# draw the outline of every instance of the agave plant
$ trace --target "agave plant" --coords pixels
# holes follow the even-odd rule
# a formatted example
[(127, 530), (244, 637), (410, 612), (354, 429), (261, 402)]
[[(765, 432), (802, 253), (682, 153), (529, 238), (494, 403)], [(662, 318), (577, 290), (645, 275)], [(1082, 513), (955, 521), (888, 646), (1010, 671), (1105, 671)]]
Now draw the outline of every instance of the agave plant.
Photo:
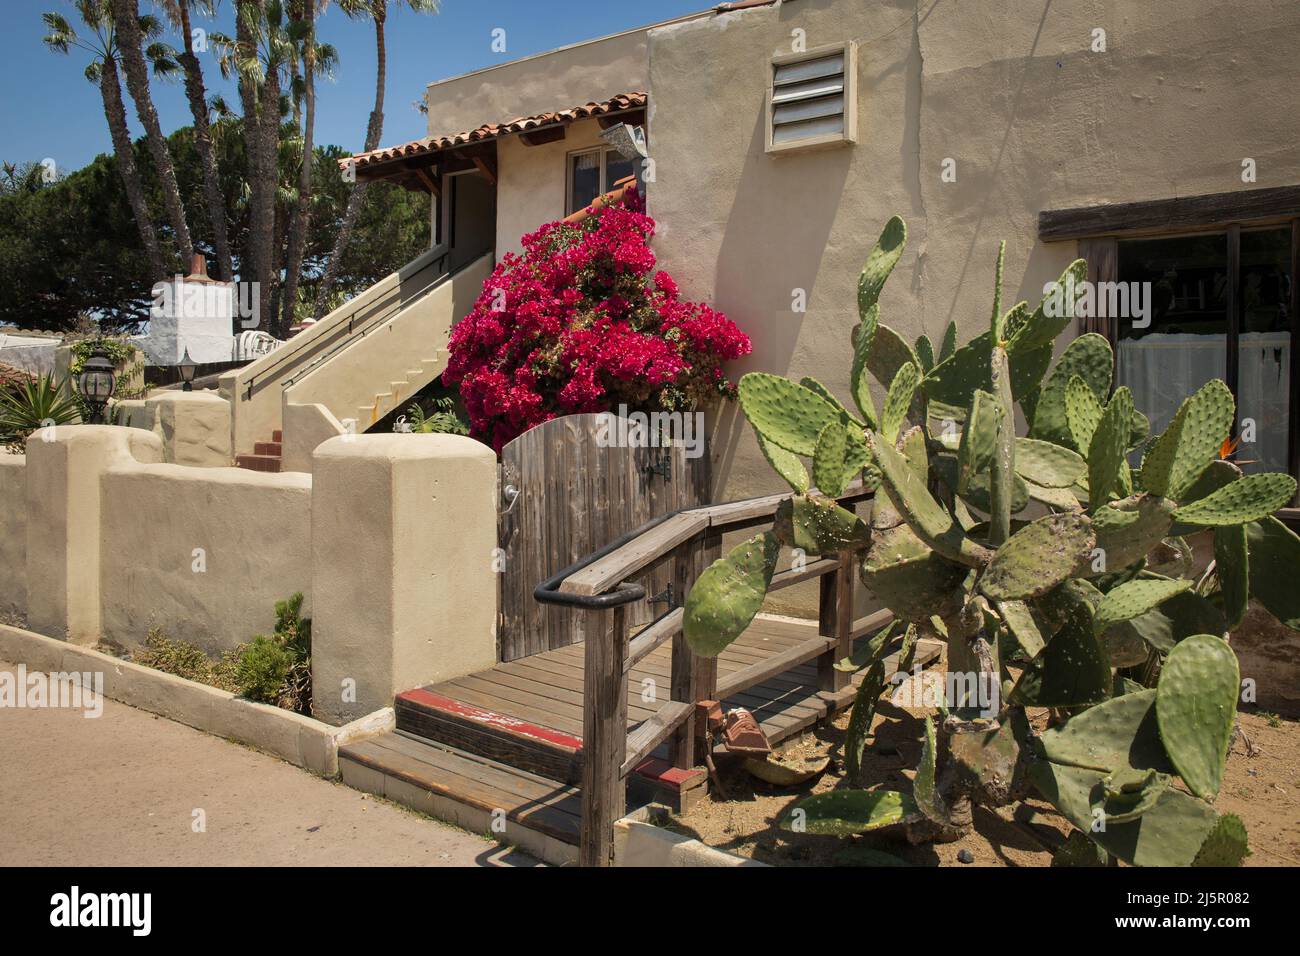
[(0, 389), (0, 443), (15, 447), (20, 451), (28, 435), (42, 427), (74, 423), (80, 420), (79, 408), (62, 381), (54, 381), (48, 374)]
[[(789, 828), (850, 835), (899, 824), (912, 840), (957, 838), (970, 825), (972, 804), (1000, 806), (1038, 792), (1075, 827), (1060, 861), (1122, 860), (1136, 865), (1237, 865), (1248, 851), (1241, 820), (1214, 811), (1233, 731), (1241, 676), (1229, 639), (1253, 597), (1286, 625), (1300, 630), (1300, 591), (1289, 584), (1300, 568), (1300, 540), (1271, 514), (1291, 500), (1297, 482), (1283, 474), (1247, 474), (1218, 456), (1235, 420), (1232, 394), (1214, 380), (1186, 399), (1166, 431), (1153, 439), (1127, 388), (1112, 389), (1113, 355), (1106, 338), (1088, 333), (1072, 340), (1053, 364), (1054, 341), (1072, 322), (1074, 298), (1085, 290), (1086, 262), (1075, 260), (1035, 310), (1022, 302), (1003, 312), (1001, 249), (989, 329), (959, 348), (953, 323), (937, 351), (924, 335), (911, 345), (879, 319), (879, 296), (906, 243), (905, 224), (895, 216), (869, 255), (858, 285), (860, 320), (852, 335), (852, 412), (816, 381), (751, 372), (739, 382), (739, 402), (768, 461), (795, 492), (780, 508), (773, 529), (738, 545), (703, 573), (685, 602), (684, 632), (695, 652), (714, 656), (745, 630), (761, 605), (783, 546), (812, 555), (860, 551), (862, 582), (896, 617), (838, 668), (865, 669), (844, 742), (850, 782), (854, 783), (876, 703), (886, 685), (883, 660), (901, 624), (904, 670), (920, 635), (947, 641), (949, 676), (937, 723), (926, 718), (921, 761), (912, 791), (841, 789), (800, 801), (782, 822)], [(1215, 558), (1211, 570), (1192, 580), (1158, 562), (1161, 551), (1191, 552), (1183, 536), (1211, 531)], [(855, 478), (878, 490), (867, 522), (834, 501)], [(879, 411), (868, 389), (868, 372), (888, 390)], [(1016, 406), (1029, 424), (1027, 436), (1015, 435)]]

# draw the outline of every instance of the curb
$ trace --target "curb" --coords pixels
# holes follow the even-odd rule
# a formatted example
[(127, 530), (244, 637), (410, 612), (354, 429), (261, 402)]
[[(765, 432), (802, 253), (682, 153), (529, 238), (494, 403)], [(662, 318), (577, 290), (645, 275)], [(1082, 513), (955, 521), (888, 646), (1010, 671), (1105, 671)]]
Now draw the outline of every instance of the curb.
[(339, 728), (297, 713), (238, 697), (231, 693), (89, 649), (12, 626), (0, 625), (0, 659), (46, 672), (90, 672), (103, 675), (103, 696), (210, 733), (248, 745), (329, 779), (339, 775), (338, 747), (393, 730), (396, 724), (392, 707), (383, 708)]

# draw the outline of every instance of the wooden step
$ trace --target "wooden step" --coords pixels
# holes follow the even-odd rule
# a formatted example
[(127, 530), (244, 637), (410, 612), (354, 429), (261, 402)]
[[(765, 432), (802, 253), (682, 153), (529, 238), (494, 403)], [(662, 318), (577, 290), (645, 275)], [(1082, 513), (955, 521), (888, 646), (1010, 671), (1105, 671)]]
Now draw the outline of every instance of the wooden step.
[(281, 471), (281, 457), (277, 455), (257, 454), (243, 454), (235, 456), (235, 466), (256, 471), (277, 473)]
[[(428, 688), (418, 688), (395, 696), (397, 729), (410, 735), (448, 746), (530, 773), (576, 786), (582, 778), (582, 739), (575, 734), (543, 725), (541, 716), (535, 724), (519, 714), (506, 714), (442, 695)], [(677, 769), (667, 762), (663, 747), (637, 763), (629, 778), (633, 800), (657, 797), (681, 808), (704, 794), (708, 775), (701, 769)]]
[(448, 746), (413, 737), (400, 730), (341, 747), (338, 755), (342, 779), (349, 786), (390, 799), (423, 813), (519, 847), (546, 862), (559, 865), (575, 861), (579, 839), (581, 803), (577, 790), (563, 783)]

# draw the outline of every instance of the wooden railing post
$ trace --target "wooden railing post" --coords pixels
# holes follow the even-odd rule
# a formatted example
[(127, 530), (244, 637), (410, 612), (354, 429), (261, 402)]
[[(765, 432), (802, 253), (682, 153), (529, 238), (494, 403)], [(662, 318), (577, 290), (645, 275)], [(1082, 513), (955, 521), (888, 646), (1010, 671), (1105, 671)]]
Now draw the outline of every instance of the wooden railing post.
[(589, 610), (585, 612), (583, 755), (581, 797), (582, 810), (579, 861), (582, 866), (610, 866), (613, 861), (613, 823), (625, 813), (625, 783), (621, 770), (627, 747), (627, 689), (623, 666), (627, 650), (626, 608), (620, 606), (609, 610)]
[[(694, 704), (701, 700), (711, 699), (717, 691), (717, 659), (702, 657), (692, 651), (681, 631), (672, 638), (671, 667), (671, 700)], [(674, 552), (673, 590), (678, 602), (683, 603), (696, 578), (713, 559), (720, 543), (720, 535), (706, 535), (681, 544)], [(669, 738), (669, 761), (678, 769), (691, 769), (702, 758), (695, 753), (695, 723), (693, 713)]]
[(836, 641), (836, 645), (818, 658), (819, 687), (822, 691), (837, 692), (849, 686), (851, 675), (833, 668), (837, 661), (852, 654), (853, 595), (855, 554), (850, 551), (839, 552), (839, 566), (820, 578), (819, 633)]

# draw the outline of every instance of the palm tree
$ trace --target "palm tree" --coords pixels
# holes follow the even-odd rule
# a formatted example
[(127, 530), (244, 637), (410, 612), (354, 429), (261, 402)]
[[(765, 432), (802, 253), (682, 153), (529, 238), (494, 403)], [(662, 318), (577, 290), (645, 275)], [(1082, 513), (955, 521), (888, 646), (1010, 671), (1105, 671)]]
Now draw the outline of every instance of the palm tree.
[(234, 278), (231, 248), (228, 232), (228, 215), (221, 187), (212, 139), (205, 84), (200, 63), (194, 51), (191, 12), (195, 10), (209, 17), (214, 16), (219, 0), (163, 0), (163, 8), (169, 20), (182, 38), (183, 50), (176, 58), (185, 73), (185, 91), (192, 115), (196, 150), (202, 169), (205, 201), (212, 226), (217, 278), (228, 281)]
[(137, 115), (146, 132), (146, 139), (161, 185), (164, 204), (173, 229), (178, 250), (184, 263), (188, 263), (193, 253), (193, 247), (169, 150), (150, 93), (144, 44), (145, 34), (141, 27), (138, 0), (110, 0), (112, 19), (117, 31), (128, 90), (136, 106)]
[[(119, 46), (108, 0), (77, 0), (74, 4), (83, 23), (90, 30), (86, 37), (79, 36), (65, 17), (58, 13), (46, 13), (41, 16), (50, 32), (42, 39), (52, 51), (67, 54), (75, 47), (91, 54), (92, 60), (85, 70), (86, 79), (99, 86), (120, 175), (154, 277), (161, 281), (167, 274), (152, 217), (145, 200), (143, 186), (135, 161), (122, 94), (118, 70)], [(143, 36), (156, 35), (156, 24), (149, 18), (142, 18), (136, 25)]]
[[(377, 148), (382, 135), (384, 97), (386, 78), (386, 52), (385, 29), (389, 0), (339, 0), (339, 7), (348, 16), (355, 19), (369, 18), (374, 22), (377, 51), (377, 62), (375, 102), (369, 117), (363, 153)], [(315, 313), (317, 319), (323, 316), (358, 214), (367, 184), (358, 182), (352, 190), (327, 267), (318, 286)], [(417, 13), (437, 13), (440, 5), (439, 0), (396, 0)]]
[(213, 33), (211, 39), (221, 52), (219, 63), (223, 76), (237, 75), (244, 116), (244, 131), (249, 170), (249, 225), (245, 253), (241, 260), (241, 278), (252, 276), (259, 284), (259, 314), (274, 322), (279, 274), (276, 264), (276, 202), (279, 191), (279, 169), (278, 158), (281, 124), (282, 74), (290, 68), (293, 52), (282, 0), (236, 0), (236, 37)]
[(314, 0), (303, 0), (294, 10), (295, 20), (290, 30), (300, 52), (301, 72), (294, 76), (294, 101), (303, 103), (303, 110), (295, 109), (295, 129), (301, 112), (300, 161), (298, 189), (288, 228), (288, 242), (285, 259), (285, 283), (283, 288), (280, 327), (286, 334), (293, 321), (310, 217), (314, 159), (315, 79), (317, 75), (331, 76), (337, 56), (333, 47), (327, 44), (317, 44), (315, 40), (315, 21), (318, 11)]

